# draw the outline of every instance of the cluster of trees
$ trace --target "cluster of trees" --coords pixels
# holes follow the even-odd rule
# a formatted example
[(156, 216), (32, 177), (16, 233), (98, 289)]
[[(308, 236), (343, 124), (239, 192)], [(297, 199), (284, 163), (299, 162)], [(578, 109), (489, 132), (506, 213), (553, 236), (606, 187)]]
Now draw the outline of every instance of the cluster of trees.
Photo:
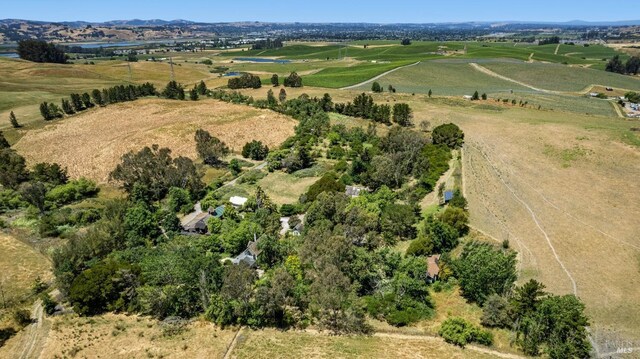
[(640, 93), (633, 92), (629, 92), (625, 94), (625, 98), (629, 101), (635, 103), (640, 103)]
[(636, 56), (630, 57), (624, 64), (619, 55), (615, 55), (607, 64), (605, 70), (609, 72), (624, 74), (637, 75), (640, 70), (640, 57)]
[(282, 39), (277, 38), (275, 39), (269, 39), (256, 41), (252, 46), (251, 49), (253, 50), (257, 50), (274, 49), (281, 48), (283, 47), (283, 43)]
[(23, 40), (18, 42), (17, 52), (21, 59), (35, 62), (48, 63), (59, 63), (63, 64), (67, 62), (68, 57), (61, 48), (56, 46), (53, 44), (38, 40)]
[(302, 77), (299, 76), (296, 72), (292, 72), (289, 76), (285, 77), (283, 83), (285, 87), (292, 87), (294, 88), (303, 86), (302, 81)]
[(335, 112), (349, 116), (365, 118), (384, 124), (389, 125), (393, 122), (405, 127), (412, 126), (412, 111), (408, 104), (402, 103), (397, 103), (393, 105), (393, 109), (390, 105), (385, 104), (379, 105), (375, 103), (371, 95), (363, 93), (354, 98), (353, 102), (335, 104), (334, 108)]
[(150, 83), (145, 83), (140, 85), (122, 85), (106, 88), (101, 91), (97, 89), (92, 90), (91, 93), (86, 92), (82, 94), (72, 93), (69, 99), (61, 99), (61, 108), (52, 103), (43, 102), (40, 106), (40, 112), (45, 121), (63, 117), (63, 113), (69, 115), (86, 110), (95, 106), (105, 106), (109, 104), (135, 100), (141, 97), (154, 96), (157, 92), (154, 85)]
[(546, 38), (539, 40), (538, 44), (541, 45), (555, 44), (559, 44), (560, 42), (560, 38), (557, 36), (551, 36), (553, 37)]
[(228, 80), (228, 88), (233, 89), (252, 88), (256, 89), (262, 87), (261, 81), (259, 76), (248, 73), (244, 73), (239, 77), (235, 77)]

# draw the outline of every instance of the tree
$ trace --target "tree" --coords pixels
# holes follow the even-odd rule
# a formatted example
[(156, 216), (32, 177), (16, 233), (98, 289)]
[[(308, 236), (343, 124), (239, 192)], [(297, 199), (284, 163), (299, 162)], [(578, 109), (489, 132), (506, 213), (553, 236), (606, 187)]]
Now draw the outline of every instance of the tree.
[(481, 96), (482, 100), (487, 100), (487, 96), (486, 93), (483, 93)]
[(175, 81), (170, 81), (162, 92), (161, 95), (166, 98), (171, 99), (184, 100), (185, 98), (185, 94), (183, 86)]
[(434, 128), (432, 132), (432, 140), (433, 144), (437, 145), (442, 144), (447, 145), (449, 148), (454, 149), (460, 147), (464, 142), (464, 134), (462, 130), (456, 125), (452, 123), (440, 125)]
[(282, 104), (283, 103), (286, 101), (287, 95), (286, 90), (283, 88), (282, 88), (279, 93), (279, 100)]
[(432, 96), (432, 91), (430, 88), (428, 92), (428, 97), (431, 98)]
[(121, 162), (110, 174), (111, 179), (120, 182), (121, 186), (125, 189), (131, 198), (145, 198), (150, 201), (162, 199), (171, 187), (178, 187), (188, 189), (193, 196), (200, 196), (204, 186), (201, 180), (201, 175), (191, 160), (185, 157), (172, 158), (170, 148), (160, 148), (157, 144), (150, 147), (146, 147), (137, 152), (131, 151), (122, 156)]
[(75, 111), (78, 112), (85, 110), (85, 107), (80, 94), (72, 93), (71, 95), (70, 93), (71, 103)]
[(296, 72), (292, 72), (291, 74), (284, 79), (284, 86), (289, 87), (302, 87), (302, 79)]
[(62, 168), (58, 163), (37, 163), (32, 169), (30, 176), (31, 181), (37, 181), (45, 183), (56, 186), (62, 185), (68, 182), (67, 168)]
[(208, 90), (206, 83), (202, 80), (198, 83), (197, 88), (197, 92), (198, 94), (203, 96), (207, 94)]
[(16, 117), (13, 111), (11, 111), (9, 117), (10, 122), (13, 128), (20, 128), (21, 126), (18, 122)]
[(468, 223), (468, 216), (464, 209), (458, 207), (452, 206), (448, 206), (438, 217), (441, 221), (447, 224), (453, 228), (458, 232), (458, 236), (462, 237), (467, 234), (469, 230)]
[(319, 102), (320, 108), (325, 112), (329, 112), (333, 110), (334, 106), (332, 99), (332, 98), (329, 93), (325, 93)]
[(10, 148), (10, 144), (9, 143), (4, 136), (3, 132), (1, 130), (0, 133), (0, 150), (6, 149)]
[(63, 50), (53, 44), (37, 40), (20, 40), (18, 44), (17, 52), (21, 59), (35, 62), (50, 63), (61, 63), (63, 64), (67, 62), (67, 57)]
[(327, 192), (343, 192), (345, 188), (345, 185), (341, 183), (338, 179), (337, 175), (333, 172), (328, 172), (321, 177), (321, 178), (311, 185), (306, 193), (306, 202), (313, 202), (317, 197), (320, 193)]
[(61, 111), (59, 107), (52, 103), (50, 103), (44, 102), (40, 104), (40, 112), (43, 118), (47, 121), (62, 117), (62, 115)]
[(493, 293), (492, 295), (488, 296), (483, 305), (483, 312), (481, 320), (482, 325), (489, 327), (504, 328), (509, 328), (513, 323), (513, 321), (509, 314), (509, 301), (504, 297)]
[(543, 284), (535, 280), (531, 279), (520, 287), (517, 287), (514, 292), (514, 295), (511, 301), (516, 318), (521, 318), (537, 310), (538, 305), (542, 297), (546, 295), (544, 291), (545, 287)]
[(20, 187), (20, 192), (24, 200), (35, 207), (39, 210), (40, 214), (42, 214), (46, 211), (45, 201), (47, 190), (45, 186), (42, 182), (29, 182), (23, 183)]
[(83, 104), (85, 108), (91, 108), (95, 106), (91, 101), (91, 98), (89, 94), (85, 92), (81, 95), (81, 99)]
[(454, 274), (458, 278), (463, 295), (467, 299), (474, 301), (482, 305), (487, 298), (492, 294), (504, 295), (511, 289), (517, 277), (516, 270), (516, 253), (509, 250), (504, 251), (495, 247), (490, 244), (473, 241), (467, 243), (464, 247), (462, 253), (459, 258), (453, 261)]
[(407, 127), (412, 125), (411, 121), (413, 116), (412, 111), (408, 104), (404, 103), (396, 103), (393, 107), (393, 121), (403, 127)]
[(636, 56), (633, 56), (627, 60), (625, 67), (627, 73), (630, 74), (637, 75), (640, 70), (640, 57)]
[(61, 102), (63, 112), (68, 115), (74, 114), (75, 112), (71, 104), (68, 100), (64, 99), (62, 99)]
[(199, 98), (198, 88), (197, 85), (194, 85), (194, 87), (190, 92), (190, 100), (195, 101), (197, 101)]
[(234, 158), (234, 159), (231, 160), (228, 165), (228, 168), (234, 176), (237, 176), (242, 170), (240, 164), (238, 160)]
[(248, 73), (243, 73), (240, 77), (232, 78), (228, 80), (228, 88), (233, 89), (252, 88), (256, 89), (261, 87), (261, 81), (259, 77), (255, 75)]
[(371, 90), (375, 93), (379, 93), (383, 92), (383, 89), (381, 85), (377, 82), (373, 82)]
[(620, 55), (615, 55), (606, 65), (605, 70), (609, 72), (619, 73), (620, 74), (624, 74), (626, 70), (625, 66), (620, 59)]
[(12, 149), (8, 148), (2, 148), (3, 146), (1, 139), (5, 138), (0, 135), (0, 184), (6, 188), (17, 189), (20, 184), (21, 183), (28, 180), (29, 174), (26, 168), (26, 163), (25, 159)]
[(471, 99), (472, 100), (474, 101), (479, 100), (479, 95), (478, 91), (475, 91)]
[(271, 84), (275, 87), (279, 86), (279, 78), (277, 74), (273, 74), (271, 78)]
[(278, 102), (272, 90), (270, 88), (267, 93), (267, 103), (269, 107), (274, 108), (277, 106)]
[(253, 140), (253, 141), (247, 143), (243, 146), (242, 153), (243, 158), (249, 158), (253, 160), (264, 160), (267, 156), (269, 152), (269, 148), (260, 141)]
[(138, 59), (135, 52), (134, 51), (130, 51), (127, 55), (127, 61), (130, 62), (138, 62)]
[(101, 91), (97, 89), (94, 89), (91, 94), (91, 96), (93, 100), (94, 103), (99, 106), (105, 106), (105, 101), (103, 98)]
[(226, 144), (216, 137), (210, 135), (210, 133), (202, 129), (198, 129), (195, 134), (196, 150), (199, 156), (204, 162), (204, 163), (213, 166), (221, 165), (221, 158), (230, 153), (230, 151)]
[(406, 38), (401, 41), (401, 45), (408, 46), (406, 45), (411, 45), (411, 40), (407, 38)]

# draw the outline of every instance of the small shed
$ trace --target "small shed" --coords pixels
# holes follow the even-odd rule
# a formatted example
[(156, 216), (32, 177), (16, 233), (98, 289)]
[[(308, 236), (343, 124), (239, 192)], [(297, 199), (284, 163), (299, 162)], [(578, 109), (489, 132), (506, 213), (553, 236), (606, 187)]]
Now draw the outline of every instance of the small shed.
[(453, 198), (454, 195), (452, 190), (451, 192), (450, 190), (444, 192), (444, 197), (443, 195), (444, 201), (445, 203), (449, 203)]
[(220, 218), (220, 220), (223, 216), (225, 211), (225, 207), (226, 206), (222, 205), (215, 208), (216, 209), (211, 208), (210, 207), (208, 211), (213, 217), (217, 218)]
[(239, 208), (243, 206), (247, 201), (248, 199), (244, 197), (236, 196), (234, 196), (230, 198), (229, 201), (234, 207)]
[(358, 197), (363, 191), (368, 193), (369, 189), (365, 187), (355, 186), (354, 186), (349, 185), (345, 187), (345, 194), (351, 197)]

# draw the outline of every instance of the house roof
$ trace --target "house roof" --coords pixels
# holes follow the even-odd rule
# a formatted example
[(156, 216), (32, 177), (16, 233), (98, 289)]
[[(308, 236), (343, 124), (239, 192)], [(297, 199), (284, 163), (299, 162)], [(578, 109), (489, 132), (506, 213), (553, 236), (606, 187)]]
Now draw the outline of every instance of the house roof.
[(193, 217), (190, 221), (182, 225), (185, 230), (198, 229), (206, 229), (207, 227), (207, 221), (210, 216), (209, 213), (203, 212), (202, 212)]
[(209, 212), (210, 213), (216, 218), (218, 218), (222, 217), (225, 211), (225, 206), (223, 205), (221, 206), (219, 206), (214, 209), (210, 209)]
[(345, 187), (345, 194), (352, 197), (356, 197), (359, 196), (362, 191), (368, 191), (368, 189), (364, 187), (361, 187), (348, 185), (348, 186)]
[(440, 257), (439, 253), (438, 255), (433, 255), (428, 257), (427, 260), (427, 276), (431, 278), (434, 278), (439, 275), (439, 273), (440, 269), (438, 264)]
[(453, 191), (445, 191), (444, 194), (444, 199), (445, 201), (449, 201), (453, 199)]
[(248, 199), (244, 197), (236, 196), (234, 196), (229, 199), (229, 201), (230, 203), (235, 206), (242, 206), (246, 203)]

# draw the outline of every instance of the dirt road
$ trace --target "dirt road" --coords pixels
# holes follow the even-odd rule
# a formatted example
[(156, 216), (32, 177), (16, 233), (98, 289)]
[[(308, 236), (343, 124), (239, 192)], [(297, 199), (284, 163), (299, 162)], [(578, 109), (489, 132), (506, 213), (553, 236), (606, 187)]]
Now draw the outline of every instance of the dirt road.
[(419, 60), (418, 62), (411, 64), (399, 67), (396, 68), (383, 73), (370, 79), (357, 84), (341, 88), (340, 89), (340, 90), (344, 90), (353, 89), (363, 85), (365, 85), (372, 82), (377, 80), (389, 74), (404, 68), (406, 68), (417, 65), (421, 62)]
[(48, 327), (44, 323), (44, 311), (41, 300), (37, 300), (34, 304), (31, 315), (34, 320), (34, 322), (25, 328), (24, 342), (22, 346), (22, 350), (18, 358), (21, 359), (25, 359), (38, 358), (42, 349), (45, 338), (46, 339), (48, 332)]

